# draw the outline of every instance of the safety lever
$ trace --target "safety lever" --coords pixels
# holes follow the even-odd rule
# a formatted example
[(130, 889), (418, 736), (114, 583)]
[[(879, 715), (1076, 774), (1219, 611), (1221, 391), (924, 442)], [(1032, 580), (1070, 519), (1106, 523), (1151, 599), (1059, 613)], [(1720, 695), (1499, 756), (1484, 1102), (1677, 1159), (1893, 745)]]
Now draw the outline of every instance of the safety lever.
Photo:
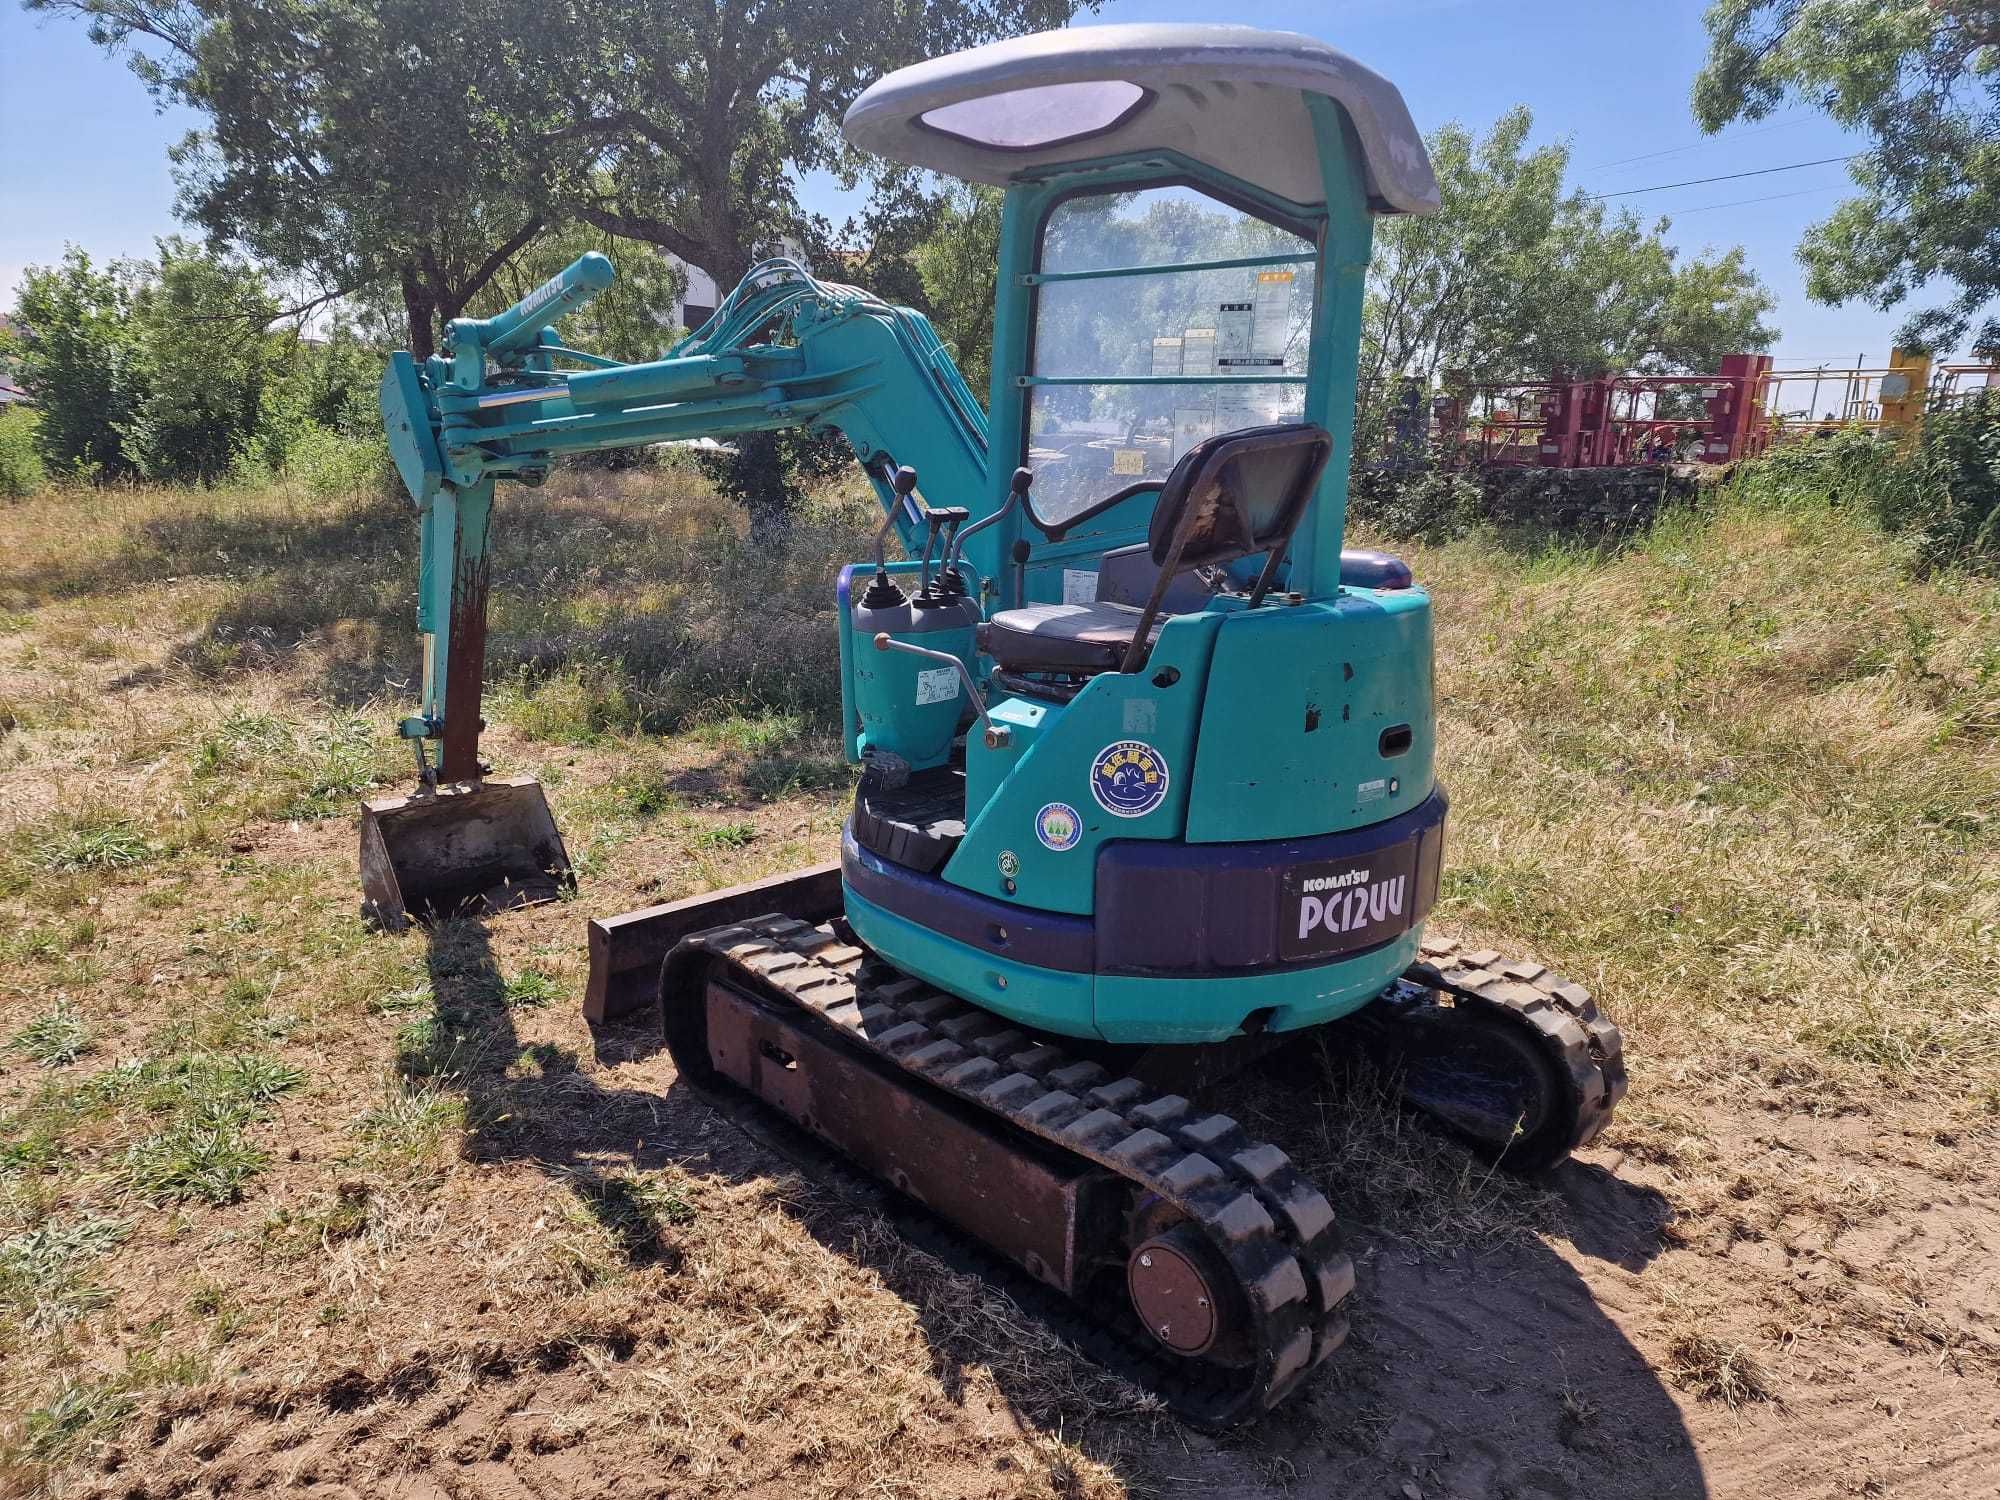
[(896, 651), (930, 659), (955, 668), (983, 725), (983, 740), (989, 749), (1003, 749), (1011, 743), (1011, 731), (1007, 726), (994, 723), (989, 714), (985, 702), (971, 673), (961, 658), (951, 653), (918, 646), (894, 639), (888, 632), (878, 632), (873, 639), (878, 651)]

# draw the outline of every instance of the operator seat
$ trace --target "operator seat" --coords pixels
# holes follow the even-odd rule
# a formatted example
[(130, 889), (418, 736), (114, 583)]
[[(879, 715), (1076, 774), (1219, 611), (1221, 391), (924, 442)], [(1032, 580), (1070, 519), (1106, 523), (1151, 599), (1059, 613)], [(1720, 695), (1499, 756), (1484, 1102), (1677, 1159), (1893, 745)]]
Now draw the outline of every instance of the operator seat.
[(1081, 677), (1112, 669), (1138, 670), (1166, 618), (1162, 605), (1184, 569), (1232, 562), (1262, 552), (1269, 558), (1252, 594), (1252, 606), (1262, 598), (1313, 493), (1332, 448), (1332, 437), (1317, 424), (1287, 423), (1240, 430), (1208, 438), (1186, 451), (1163, 482), (1145, 544), (1157, 575), (1144, 607), (1112, 602), (1032, 605), (996, 612), (982, 629), (982, 644), (1009, 687), (1036, 689), (1032, 676)]

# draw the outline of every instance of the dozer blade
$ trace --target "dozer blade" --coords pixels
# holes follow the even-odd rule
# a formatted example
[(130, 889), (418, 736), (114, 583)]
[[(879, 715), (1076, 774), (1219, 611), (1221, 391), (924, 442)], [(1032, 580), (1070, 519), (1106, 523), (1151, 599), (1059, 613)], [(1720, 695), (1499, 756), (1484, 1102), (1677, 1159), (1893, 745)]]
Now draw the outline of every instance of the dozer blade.
[(575, 885), (573, 870), (539, 782), (527, 776), (439, 787), (436, 791), (363, 802), (360, 832), (360, 861), (365, 913), (389, 930), (400, 930), (409, 920), (479, 914), (554, 900)]
[(840, 864), (836, 861), (671, 903), (590, 921), (588, 929), (589, 973), (583, 1008), (585, 1020), (596, 1025), (658, 1003), (662, 965), (668, 953), (689, 934), (776, 912), (816, 925), (842, 911)]

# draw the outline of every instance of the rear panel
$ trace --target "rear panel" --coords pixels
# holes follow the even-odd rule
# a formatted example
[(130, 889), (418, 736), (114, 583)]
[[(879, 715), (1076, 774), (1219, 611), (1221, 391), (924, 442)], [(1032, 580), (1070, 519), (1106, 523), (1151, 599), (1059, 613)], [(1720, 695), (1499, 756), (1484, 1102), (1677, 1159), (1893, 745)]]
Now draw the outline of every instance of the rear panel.
[(1429, 596), (1415, 588), (1399, 590), (1349, 590), (1333, 600), (1234, 614), (1217, 636), (1196, 752), (1186, 829), (1189, 843), (1215, 843), (1314, 836), (1379, 823), (1417, 806), (1431, 793), (1434, 722)]

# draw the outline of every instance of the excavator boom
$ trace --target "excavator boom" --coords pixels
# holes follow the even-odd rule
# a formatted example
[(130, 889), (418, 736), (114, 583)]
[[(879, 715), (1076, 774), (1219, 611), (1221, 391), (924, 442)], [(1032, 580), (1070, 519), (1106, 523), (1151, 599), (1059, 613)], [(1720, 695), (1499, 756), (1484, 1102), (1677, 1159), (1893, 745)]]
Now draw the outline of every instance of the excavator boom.
[[(573, 883), (562, 842), (539, 786), (530, 778), (491, 779), (478, 756), (496, 481), (540, 484), (560, 456), (803, 426), (844, 435), (907, 547), (923, 536), (924, 499), (895, 492), (897, 468), (922, 455), (925, 492), (978, 515), (991, 514), (985, 413), (924, 316), (851, 286), (820, 280), (796, 261), (780, 258), (756, 264), (707, 321), (656, 361), (625, 365), (563, 344), (553, 325), (612, 284), (615, 272), (606, 257), (590, 252), (500, 315), (451, 323), (444, 352), (419, 365), (406, 353), (392, 356), (380, 396), (393, 459), (422, 521), (418, 626), (422, 647), (422, 702), (398, 727), (413, 746), (418, 782), (413, 794), (364, 804), (361, 865), (366, 909), (387, 926), (428, 911), (497, 908), (549, 899)], [(999, 577), (1000, 533), (968, 529), (968, 564), (984, 578)]]

